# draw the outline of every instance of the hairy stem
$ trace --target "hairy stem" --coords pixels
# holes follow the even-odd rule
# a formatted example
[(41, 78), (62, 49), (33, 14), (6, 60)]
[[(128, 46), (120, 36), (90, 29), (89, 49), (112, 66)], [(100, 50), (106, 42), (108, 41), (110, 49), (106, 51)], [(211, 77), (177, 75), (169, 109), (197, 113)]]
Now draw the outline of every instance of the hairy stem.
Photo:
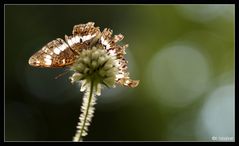
[(83, 140), (82, 138), (87, 135), (88, 127), (89, 125), (90, 127), (90, 123), (93, 117), (94, 111), (94, 105), (96, 104), (96, 100), (94, 92), (94, 81), (91, 81), (89, 86), (88, 84), (83, 100), (83, 102), (81, 108), (82, 113), (81, 114), (79, 118), (79, 120), (76, 133), (73, 139), (74, 142), (78, 142)]

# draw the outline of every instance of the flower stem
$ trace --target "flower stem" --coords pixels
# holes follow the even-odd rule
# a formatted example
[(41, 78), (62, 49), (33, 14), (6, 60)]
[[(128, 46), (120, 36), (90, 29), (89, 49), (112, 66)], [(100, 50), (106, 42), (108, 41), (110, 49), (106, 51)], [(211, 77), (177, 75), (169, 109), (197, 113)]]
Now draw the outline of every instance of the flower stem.
[(94, 92), (94, 82), (92, 79), (91, 81), (87, 87), (85, 94), (83, 98), (83, 102), (81, 108), (82, 113), (81, 114), (79, 118), (80, 121), (78, 123), (77, 130), (75, 135), (73, 139), (74, 142), (78, 142), (83, 140), (82, 137), (87, 135), (88, 127), (89, 126), (93, 116), (94, 112), (94, 105), (96, 104), (96, 100)]

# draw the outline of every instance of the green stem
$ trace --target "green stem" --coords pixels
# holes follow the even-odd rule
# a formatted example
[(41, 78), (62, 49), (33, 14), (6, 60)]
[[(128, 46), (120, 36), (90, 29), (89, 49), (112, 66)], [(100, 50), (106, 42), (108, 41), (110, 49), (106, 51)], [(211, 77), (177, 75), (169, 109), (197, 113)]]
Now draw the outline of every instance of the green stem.
[[(90, 85), (90, 89), (85, 89), (88, 90), (89, 94), (88, 96), (86, 94), (87, 94), (86, 92), (85, 94), (86, 97), (83, 97), (88, 99), (88, 101), (83, 99), (82, 108), (82, 114), (79, 116), (84, 118), (82, 119), (84, 120), (80, 119), (80, 120), (78, 124), (78, 125), (82, 125), (80, 129), (78, 130), (77, 131), (73, 140), (74, 141), (79, 142), (77, 141), (82, 141), (82, 137), (86, 135), (83, 135), (84, 132), (87, 132), (87, 130), (86, 130), (89, 125), (90, 124), (86, 125), (87, 122), (91, 122), (91, 120), (93, 116), (94, 109), (93, 105), (95, 104), (94, 101), (95, 101), (94, 97), (95, 99), (93, 92), (94, 85), (94, 81), (92, 80), (91, 79)], [(90, 111), (91, 109), (91, 113), (89, 113)], [(83, 103), (86, 102), (88, 103)], [(86, 109), (85, 107), (86, 105)]]

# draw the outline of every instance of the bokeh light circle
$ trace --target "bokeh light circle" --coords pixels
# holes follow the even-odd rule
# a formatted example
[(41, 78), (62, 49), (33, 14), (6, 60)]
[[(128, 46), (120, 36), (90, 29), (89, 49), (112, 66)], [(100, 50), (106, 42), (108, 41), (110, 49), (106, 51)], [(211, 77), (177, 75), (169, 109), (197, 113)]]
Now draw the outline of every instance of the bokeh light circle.
[(235, 101), (234, 96), (235, 98), (234, 89), (235, 91), (234, 86), (233, 84), (226, 84), (228, 85), (223, 85), (219, 87), (212, 91), (206, 101), (201, 110), (201, 112), (199, 116), (199, 120), (201, 124), (198, 124), (197, 130), (199, 130), (203, 128), (207, 132), (201, 132), (201, 134), (205, 134), (205, 133), (210, 137), (214, 136), (219, 137), (234, 137), (235, 135), (235, 105)]
[(157, 99), (160, 103), (167, 106), (178, 107), (183, 107), (191, 103), (201, 95), (208, 88), (210, 79), (210, 72), (209, 63), (206, 57), (195, 48), (191, 46), (183, 45), (175, 45), (170, 47), (165, 48), (156, 53), (150, 62), (147, 73), (147, 79), (149, 88), (151, 95)]

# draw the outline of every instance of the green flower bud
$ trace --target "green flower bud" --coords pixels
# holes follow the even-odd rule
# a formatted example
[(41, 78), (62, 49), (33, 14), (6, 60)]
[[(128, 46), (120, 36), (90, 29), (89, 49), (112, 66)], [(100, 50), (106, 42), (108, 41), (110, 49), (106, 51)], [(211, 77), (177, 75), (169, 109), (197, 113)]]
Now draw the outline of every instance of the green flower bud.
[(107, 86), (108, 87), (113, 87), (116, 82), (116, 76), (118, 73), (118, 69), (116, 68), (115, 61), (115, 57), (110, 56), (107, 52), (107, 51), (103, 49), (100, 47), (98, 48), (94, 46), (90, 49), (84, 50), (80, 53), (77, 61), (72, 65), (71, 69), (75, 72), (70, 78), (72, 83), (82, 80), (88, 80), (86, 81), (90, 83), (90, 81), (94, 80), (95, 88), (99, 92), (100, 89), (96, 88), (101, 86), (97, 85), (99, 84), (103, 84)]

